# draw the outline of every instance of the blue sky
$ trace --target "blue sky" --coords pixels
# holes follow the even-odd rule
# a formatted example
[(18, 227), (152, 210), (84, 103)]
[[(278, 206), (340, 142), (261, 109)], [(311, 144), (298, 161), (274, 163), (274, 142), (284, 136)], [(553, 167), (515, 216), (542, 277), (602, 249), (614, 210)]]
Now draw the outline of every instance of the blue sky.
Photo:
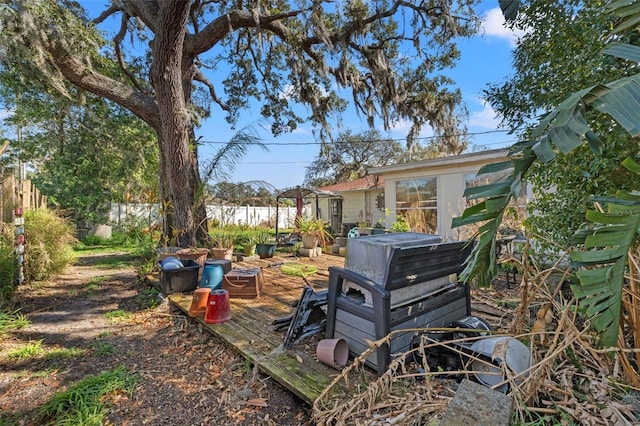
[[(483, 0), (477, 10), (483, 21), (482, 33), (470, 39), (460, 41), (461, 57), (456, 67), (444, 72), (455, 81), (462, 93), (464, 101), (469, 112), (467, 126), (469, 133), (486, 133), (472, 136), (471, 142), (474, 150), (500, 148), (514, 143), (514, 137), (504, 132), (496, 132), (498, 125), (494, 112), (480, 98), (482, 90), (490, 83), (499, 82), (512, 73), (511, 62), (511, 53), (515, 45), (516, 36), (504, 26), (504, 21), (496, 0)], [(319, 151), (319, 145), (312, 132), (312, 124), (301, 125), (295, 132), (274, 138), (259, 115), (259, 105), (251, 109), (242, 111), (236, 130), (249, 126), (256, 130), (268, 148), (268, 153), (258, 149), (251, 150), (237, 165), (230, 180), (234, 182), (265, 181), (278, 190), (302, 184), (306, 167), (313, 161)], [(226, 122), (217, 106), (213, 106), (212, 115), (195, 133), (204, 142), (200, 151), (200, 159), (205, 161), (225, 142), (231, 139), (235, 132)], [(366, 121), (353, 113), (343, 115), (343, 130), (349, 129), (354, 135), (367, 129)], [(106, 0), (80, 0), (92, 18), (105, 9)], [(409, 128), (408, 123), (401, 123), (388, 134), (379, 128), (384, 136), (403, 141)], [(117, 23), (112, 21), (101, 28), (111, 32)], [(420, 136), (427, 137), (432, 135), (429, 129), (424, 129)], [(349, 91), (344, 91), (343, 96), (349, 100)]]
[[(498, 121), (493, 110), (481, 100), (481, 92), (490, 83), (499, 82), (512, 73), (512, 51), (515, 46), (516, 35), (504, 27), (504, 21), (498, 5), (498, 0), (484, 0), (477, 10), (483, 20), (483, 32), (472, 39), (464, 40), (459, 43), (462, 54), (457, 66), (453, 69), (446, 71), (447, 75), (454, 79), (461, 91), (469, 113), (467, 128), (470, 133), (492, 132), (498, 129)], [(311, 124), (300, 126), (295, 132), (274, 138), (267, 129), (262, 129), (258, 108), (241, 112), (237, 130), (249, 125), (258, 131), (264, 143), (268, 145), (269, 151), (253, 150), (237, 164), (231, 179), (233, 182), (266, 181), (274, 187), (280, 189), (302, 184), (306, 167), (313, 161), (319, 151), (318, 141), (314, 137)], [(222, 142), (229, 140), (234, 133), (222, 118), (208, 120), (196, 133), (203, 141)], [(514, 142), (514, 136), (502, 131), (480, 135), (474, 135), (471, 140), (474, 150), (483, 149), (493, 149), (507, 146)], [(366, 121), (354, 113), (343, 116), (343, 128), (356, 134), (367, 129)], [(408, 122), (395, 127), (388, 135), (392, 139), (404, 140), (409, 127)], [(200, 152), (200, 158), (206, 159), (220, 144), (204, 144)], [(420, 135), (424, 137), (433, 134), (426, 128)], [(348, 91), (343, 94), (348, 100)], [(381, 127), (381, 132), (386, 135)]]

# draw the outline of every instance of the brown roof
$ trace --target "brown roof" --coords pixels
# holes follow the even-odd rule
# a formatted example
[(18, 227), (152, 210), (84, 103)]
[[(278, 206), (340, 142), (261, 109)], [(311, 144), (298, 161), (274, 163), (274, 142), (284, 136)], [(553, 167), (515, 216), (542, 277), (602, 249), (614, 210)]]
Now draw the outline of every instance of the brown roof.
[(339, 183), (323, 187), (318, 189), (325, 191), (337, 192), (344, 191), (350, 191), (371, 189), (378, 188), (384, 188), (384, 179), (380, 176), (366, 175), (368, 176), (351, 181)]

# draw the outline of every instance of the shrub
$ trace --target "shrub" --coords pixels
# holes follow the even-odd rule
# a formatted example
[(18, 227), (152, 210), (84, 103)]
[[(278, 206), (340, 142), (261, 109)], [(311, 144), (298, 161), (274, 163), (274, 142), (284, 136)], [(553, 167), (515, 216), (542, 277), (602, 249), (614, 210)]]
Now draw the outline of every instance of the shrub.
[(396, 220), (391, 227), (391, 231), (394, 232), (409, 232), (410, 230), (409, 224), (404, 216), (398, 215)]
[(0, 222), (0, 307), (10, 304), (14, 294), (18, 276), (18, 266), (13, 244), (15, 236), (11, 227)]
[(24, 273), (27, 281), (48, 279), (52, 274), (61, 272), (76, 259), (71, 246), (77, 242), (74, 236), (74, 228), (70, 221), (61, 217), (55, 212), (46, 208), (35, 209), (25, 212), (25, 228), (26, 240)]

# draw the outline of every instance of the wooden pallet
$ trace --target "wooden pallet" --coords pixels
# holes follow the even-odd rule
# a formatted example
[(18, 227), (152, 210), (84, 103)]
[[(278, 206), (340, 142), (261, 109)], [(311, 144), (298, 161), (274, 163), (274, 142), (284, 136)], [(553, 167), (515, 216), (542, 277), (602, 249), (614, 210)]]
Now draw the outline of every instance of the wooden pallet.
[[(301, 295), (306, 283), (303, 278), (285, 274), (280, 271), (279, 262), (292, 262), (296, 259), (274, 258), (267, 260), (234, 263), (234, 267), (262, 267), (264, 275), (264, 290), (258, 299), (231, 299), (232, 320), (218, 324), (207, 324), (200, 318), (193, 318), (202, 324), (204, 328), (234, 348), (266, 374), (306, 402), (312, 404), (320, 394), (339, 372), (317, 361), (315, 357), (315, 344), (319, 338), (304, 340), (286, 351), (281, 347), (287, 330), (274, 331), (271, 324), (274, 319), (290, 316), (294, 311), (292, 305)], [(318, 266), (318, 273), (306, 278), (317, 289), (327, 288), (327, 266), (342, 265), (345, 259), (335, 256), (324, 255), (313, 260), (305, 259), (300, 261)], [(168, 296), (171, 303), (187, 315), (191, 304), (192, 294), (175, 293)], [(324, 332), (318, 337), (324, 338)]]

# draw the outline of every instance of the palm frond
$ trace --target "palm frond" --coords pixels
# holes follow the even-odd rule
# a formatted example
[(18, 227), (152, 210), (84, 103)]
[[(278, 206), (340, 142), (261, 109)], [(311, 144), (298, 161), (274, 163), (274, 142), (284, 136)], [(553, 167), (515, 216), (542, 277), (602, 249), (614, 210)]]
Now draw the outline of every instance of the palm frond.
[(499, 5), (501, 9), (506, 21), (510, 22), (515, 20), (520, 6), (520, 0), (499, 0)]
[[(535, 160), (545, 163), (555, 160), (557, 151), (568, 154), (586, 141), (594, 153), (599, 154), (603, 148), (603, 143), (590, 127), (586, 118), (586, 111), (591, 108), (607, 114), (614, 120), (626, 129), (631, 136), (640, 136), (640, 73), (605, 84), (595, 85), (574, 93), (544, 117), (531, 133), (535, 142), (526, 142), (514, 145), (509, 155), (513, 170), (510, 181), (471, 188), (464, 192), (468, 199), (485, 199), (482, 203), (466, 209), (460, 218), (453, 218), (452, 227), (488, 221), (494, 222), (490, 225), (481, 227), (473, 238), (480, 240), (471, 254), (464, 272), (466, 279), (477, 278), (479, 285), (488, 285), (497, 273), (496, 258), (490, 252), (495, 243), (496, 234), (504, 212), (510, 201), (517, 196), (516, 189), (525, 178), (529, 169)], [(617, 43), (612, 45), (604, 52), (620, 57), (632, 59), (640, 55), (640, 50), (635, 46)], [(479, 174), (505, 166), (505, 161), (494, 165), (485, 166)], [(640, 12), (640, 1), (626, 1), (618, 3), (632, 4)], [(624, 5), (612, 5), (613, 11), (627, 10)]]
[(536, 158), (534, 153), (529, 145), (523, 144), (516, 152), (512, 152), (511, 158), (506, 161), (485, 165), (478, 172), (478, 176), (491, 174), (500, 171), (511, 169), (512, 173), (500, 182), (465, 189), (464, 196), (469, 200), (483, 200), (466, 209), (461, 216), (453, 219), (452, 226), (454, 227), (483, 222), (471, 240), (476, 240), (476, 244), (466, 263), (462, 276), (463, 280), (469, 281), (475, 278), (479, 286), (488, 286), (493, 278), (497, 275), (496, 240), (497, 231), (505, 211), (511, 200), (516, 198), (520, 192), (524, 174)]
[[(622, 294), (624, 285), (624, 274), (627, 264), (629, 250), (637, 240), (640, 223), (640, 194), (618, 191), (619, 198), (597, 198), (598, 202), (606, 202), (608, 207), (607, 212), (592, 210), (587, 211), (587, 220), (591, 221), (591, 226), (581, 230), (573, 237), (583, 250), (571, 252), (571, 257), (579, 282), (570, 286), (578, 300), (579, 306), (590, 319), (592, 327), (598, 331), (602, 345), (616, 346), (620, 324), (620, 315)], [(622, 163), (630, 170), (640, 175), (640, 165), (629, 158)]]
[(228, 180), (239, 162), (247, 153), (251, 148), (258, 148), (268, 152), (268, 148), (263, 144), (262, 140), (255, 130), (250, 126), (244, 128), (236, 133), (224, 146), (219, 149), (207, 163), (202, 174), (205, 182), (211, 179), (216, 180)]

